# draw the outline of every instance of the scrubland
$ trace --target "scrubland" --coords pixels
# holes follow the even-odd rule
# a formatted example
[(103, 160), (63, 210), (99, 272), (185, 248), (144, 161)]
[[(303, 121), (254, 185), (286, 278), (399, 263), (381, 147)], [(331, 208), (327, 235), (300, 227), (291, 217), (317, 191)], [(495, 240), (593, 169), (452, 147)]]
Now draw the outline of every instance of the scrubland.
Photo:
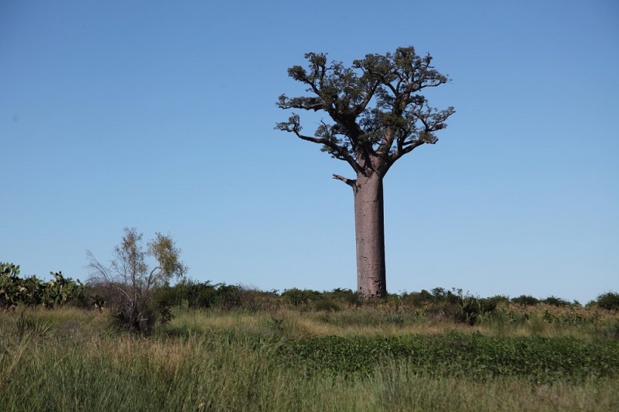
[(231, 308), (192, 309), (182, 305), (171, 307), (173, 318), (166, 324), (159, 324), (148, 334), (135, 334), (116, 328), (108, 311), (62, 307), (51, 310), (20, 307), (0, 314), (0, 403), (3, 411), (48, 410), (60, 411), (161, 410), (198, 411), (418, 411), (439, 410), (478, 411), (619, 411), (619, 313), (594, 307), (537, 305), (527, 306), (504, 301), (487, 313), (479, 313), (474, 322), (455, 321), (447, 306), (430, 305), (414, 307), (392, 301), (373, 304), (322, 302), (264, 304)]

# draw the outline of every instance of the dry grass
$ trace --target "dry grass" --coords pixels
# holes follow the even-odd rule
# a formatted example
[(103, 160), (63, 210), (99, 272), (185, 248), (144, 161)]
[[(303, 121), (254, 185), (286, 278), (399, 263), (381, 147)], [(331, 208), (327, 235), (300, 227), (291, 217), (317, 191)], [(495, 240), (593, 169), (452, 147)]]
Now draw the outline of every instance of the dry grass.
[(533, 336), (550, 337), (574, 337), (580, 339), (594, 338), (600, 330), (619, 323), (619, 314), (582, 308), (563, 308), (546, 305), (525, 308), (512, 304), (502, 304), (492, 316), (483, 317), (480, 323), (474, 326), (450, 321), (440, 318), (430, 318), (420, 315), (420, 311), (401, 309), (397, 311), (372, 307), (358, 308), (329, 312), (305, 311), (288, 308), (282, 308), (266, 312), (251, 313), (239, 311), (197, 311), (177, 310), (170, 327), (189, 330), (199, 333), (230, 331), (267, 335), (277, 332), (296, 338), (312, 336), (400, 336), (412, 334), (443, 334), (451, 332), (468, 333), (480, 333), (492, 336), (502, 336), (525, 337)]
[[(489, 322), (475, 327), (419, 317), (411, 311), (396, 311), (370, 307), (329, 312), (305, 312), (288, 308), (258, 313), (215, 311), (175, 311), (175, 320), (148, 338), (119, 333), (110, 328), (108, 314), (74, 309), (28, 310), (25, 314), (36, 322), (50, 322), (53, 326), (45, 340), (32, 335), (23, 341), (16, 335), (14, 325), (20, 312), (0, 314), (0, 401), (5, 411), (34, 410), (84, 410), (99, 411), (120, 410), (315, 411), (416, 411), (439, 410), (478, 411), (619, 411), (618, 379), (597, 379), (578, 383), (558, 382), (540, 385), (526, 379), (502, 378), (483, 382), (461, 378), (419, 376), (406, 360), (393, 360), (377, 365), (373, 374), (353, 378), (342, 376), (302, 375), (298, 369), (284, 367), (269, 355), (279, 339), (291, 340), (312, 336), (400, 336), (410, 334), (444, 334), (454, 330), (463, 333), (502, 334), (506, 336), (584, 336), (596, 328), (617, 321), (617, 315), (598, 316), (595, 324), (573, 325), (543, 322), (536, 326), (530, 322), (499, 325)], [(552, 316), (571, 314), (562, 308), (537, 308), (529, 313), (529, 319), (544, 319), (546, 311), (553, 311)]]

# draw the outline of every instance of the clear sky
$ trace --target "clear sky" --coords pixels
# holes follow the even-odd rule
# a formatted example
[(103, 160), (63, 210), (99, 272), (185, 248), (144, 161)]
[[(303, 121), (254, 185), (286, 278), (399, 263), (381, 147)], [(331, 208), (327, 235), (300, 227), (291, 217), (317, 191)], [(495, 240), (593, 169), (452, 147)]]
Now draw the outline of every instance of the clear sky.
[[(294, 3), (288, 0), (247, 1), (1, 0), (0, 9), (0, 260), (21, 264), (22, 274), (48, 278), (51, 270), (84, 280), (88, 277), (86, 250), (105, 263), (127, 227), (136, 227), (148, 240), (157, 232), (173, 236), (193, 279), (282, 290), (294, 287), (321, 290), (356, 287), (353, 199), (349, 186), (330, 178), (333, 172), (352, 177), (348, 165), (320, 152), (319, 147), (273, 128), (290, 115), (274, 105), (279, 94), (298, 95), (304, 90), (286, 75), (287, 67), (304, 63), (304, 52), (322, 52), (346, 64), (369, 53), (382, 53), (412, 44), (420, 54), (431, 53), (436, 68), (453, 81), (427, 93), (431, 106), (457, 108), (435, 146), (423, 146), (398, 161), (385, 178), (387, 285), (391, 293), (452, 286), (480, 296), (529, 294), (541, 298), (552, 295), (585, 303), (606, 291), (619, 291), (619, 2), (615, 1), (472, 1), (321, 0)], [(309, 117), (304, 130), (315, 129)]]

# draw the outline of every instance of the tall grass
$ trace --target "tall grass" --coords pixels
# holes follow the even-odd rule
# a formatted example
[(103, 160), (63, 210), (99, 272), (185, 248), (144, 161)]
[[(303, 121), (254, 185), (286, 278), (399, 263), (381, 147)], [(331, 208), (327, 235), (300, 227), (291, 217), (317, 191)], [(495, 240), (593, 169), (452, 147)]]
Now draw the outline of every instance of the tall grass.
[(369, 307), (361, 309), (354, 308), (338, 311), (302, 311), (286, 308), (264, 312), (225, 311), (211, 310), (197, 311), (176, 309), (174, 319), (168, 328), (182, 334), (190, 330), (196, 332), (209, 332), (225, 330), (251, 331), (257, 333), (268, 334), (273, 331), (273, 326), (291, 337), (324, 336), (401, 336), (413, 334), (443, 334), (451, 332), (476, 333), (505, 337), (572, 337), (580, 339), (605, 338), (619, 338), (619, 314), (580, 308), (559, 308), (546, 305), (524, 308), (517, 305), (508, 305), (488, 315), (482, 316), (477, 324), (473, 326), (426, 316), (422, 311), (402, 310), (396, 311), (388, 309)]
[[(0, 403), (2, 411), (51, 410), (66, 411), (155, 410), (204, 411), (334, 411), (520, 410), (533, 411), (560, 410), (609, 411), (619, 410), (619, 377), (616, 373), (603, 377), (585, 375), (577, 380), (559, 378), (543, 383), (515, 374), (480, 380), (465, 373), (420, 373), (418, 357), (377, 356), (364, 373), (307, 373), (306, 362), (288, 349), (313, 339), (340, 339), (344, 346), (360, 341), (381, 339), (381, 331), (395, 341), (428, 341), (427, 352), (441, 357), (441, 345), (451, 349), (450, 340), (468, 342), (470, 351), (497, 356), (503, 353), (483, 349), (496, 341), (508, 346), (518, 338), (530, 343), (527, 337), (510, 338), (515, 331), (508, 327), (504, 339), (483, 334), (473, 327), (468, 331), (453, 326), (415, 322), (413, 318), (389, 318), (387, 313), (354, 311), (307, 313), (286, 310), (267, 313), (217, 312), (179, 312), (173, 322), (147, 338), (116, 332), (108, 327), (107, 315), (85, 310), (26, 311), (25, 316), (36, 323), (53, 325), (44, 336), (28, 333), (20, 337), (14, 325), (20, 314), (0, 314)], [(589, 344), (575, 338), (563, 338), (580, 348)], [(598, 339), (598, 345), (616, 345), (609, 337)], [(538, 338), (543, 343), (550, 345), (558, 338)], [(420, 333), (425, 326), (434, 328), (431, 334)]]

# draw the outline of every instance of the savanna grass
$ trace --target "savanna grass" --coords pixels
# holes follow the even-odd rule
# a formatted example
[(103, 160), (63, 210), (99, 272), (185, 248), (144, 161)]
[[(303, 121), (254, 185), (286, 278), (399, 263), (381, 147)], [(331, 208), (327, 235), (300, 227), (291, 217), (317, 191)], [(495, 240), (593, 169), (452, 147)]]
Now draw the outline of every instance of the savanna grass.
[[(590, 339), (572, 337), (514, 336), (510, 325), (503, 338), (471, 328), (414, 319), (413, 315), (390, 319), (391, 312), (373, 309), (366, 314), (361, 310), (315, 313), (290, 310), (252, 313), (219, 311), (177, 312), (176, 319), (147, 338), (118, 332), (110, 328), (107, 314), (93, 311), (28, 311), (23, 315), (36, 323), (52, 325), (42, 337), (31, 331), (19, 336), (13, 325), (20, 313), (0, 314), (0, 404), (5, 411), (55, 410), (61, 411), (78, 410), (105, 411), (115, 410), (244, 411), (335, 411), (518, 410), (535, 411), (558, 410), (608, 411), (619, 409), (618, 379), (616, 361), (617, 341), (605, 335)], [(423, 333), (423, 327), (434, 328), (432, 333)], [(553, 373), (542, 372), (548, 366)]]

